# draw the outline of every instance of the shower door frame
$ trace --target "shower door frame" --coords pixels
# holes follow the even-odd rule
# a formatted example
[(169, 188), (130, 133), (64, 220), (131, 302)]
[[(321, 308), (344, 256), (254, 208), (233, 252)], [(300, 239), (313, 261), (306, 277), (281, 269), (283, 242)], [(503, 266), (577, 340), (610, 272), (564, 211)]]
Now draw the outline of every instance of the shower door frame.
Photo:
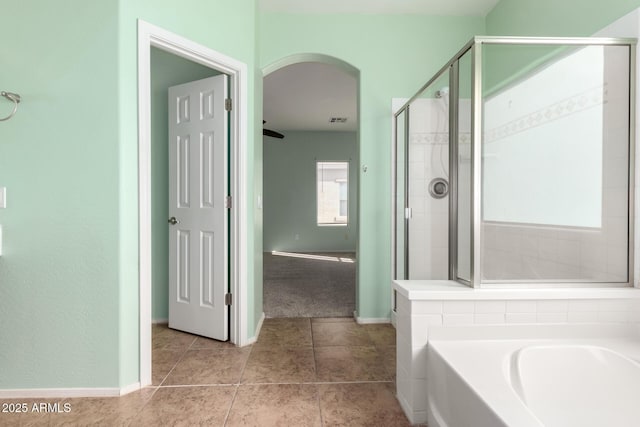
[[(405, 176), (407, 171), (408, 135), (410, 128), (408, 112), (411, 104), (446, 72), (450, 75), (450, 98), (453, 102), (449, 103), (449, 238), (449, 280), (453, 280), (474, 288), (513, 288), (515, 284), (519, 288), (582, 287), (634, 287), (635, 196), (636, 93), (636, 39), (625, 38), (575, 37), (513, 37), (475, 36), (441, 68), (400, 108), (394, 112), (394, 123), (392, 159), (392, 241), (394, 245), (392, 255), (394, 280), (409, 278), (397, 276), (398, 248), (397, 223), (398, 219), (397, 197), (398, 191), (397, 158), (398, 148), (397, 121), (399, 116), (405, 113), (404, 162)], [(546, 45), (569, 46), (627, 46), (629, 50), (629, 102), (628, 157), (628, 201), (627, 278), (627, 282), (594, 282), (580, 281), (482, 280), (482, 133), (483, 129), (482, 66), (483, 45)], [(458, 102), (459, 77), (458, 61), (470, 51), (471, 55), (472, 85), (471, 90), (471, 161), (470, 281), (458, 277), (457, 219), (458, 211), (457, 201), (458, 193), (457, 167), (458, 121)], [(408, 217), (404, 217), (404, 250), (405, 276), (408, 276)], [(403, 212), (407, 212), (409, 208), (409, 198), (405, 196)], [(405, 178), (405, 195), (408, 190), (408, 182)]]

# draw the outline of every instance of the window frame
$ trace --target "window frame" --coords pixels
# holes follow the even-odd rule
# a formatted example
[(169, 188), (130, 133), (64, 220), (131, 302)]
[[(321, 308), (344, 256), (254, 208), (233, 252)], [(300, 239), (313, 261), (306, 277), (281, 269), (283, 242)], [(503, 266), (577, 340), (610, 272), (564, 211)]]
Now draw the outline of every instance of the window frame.
[[(350, 187), (349, 183), (350, 165), (350, 160), (315, 160), (315, 178), (314, 182), (315, 186), (315, 222), (318, 227), (345, 227), (349, 225), (349, 219)], [(343, 182), (346, 184), (346, 215), (342, 216), (340, 214), (337, 218), (344, 218), (344, 222), (337, 222), (334, 217), (334, 222), (320, 222), (319, 219), (320, 194), (319, 189), (320, 180), (319, 173), (321, 164), (342, 164), (346, 165), (346, 178), (339, 178), (334, 181), (340, 184)], [(340, 185), (338, 187), (338, 213), (340, 213), (340, 203), (342, 200), (340, 192)]]

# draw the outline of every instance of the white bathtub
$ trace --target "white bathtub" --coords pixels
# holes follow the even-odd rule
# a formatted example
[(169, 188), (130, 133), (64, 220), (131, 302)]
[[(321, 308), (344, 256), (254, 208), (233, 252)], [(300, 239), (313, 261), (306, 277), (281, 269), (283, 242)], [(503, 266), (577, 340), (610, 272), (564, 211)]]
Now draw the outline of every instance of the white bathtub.
[(640, 426), (640, 335), (637, 325), (595, 325), (563, 325), (481, 326), (434, 328), (430, 335), (427, 357), (427, 372), (428, 426), (433, 427), (526, 427), (530, 426), (565, 427)]

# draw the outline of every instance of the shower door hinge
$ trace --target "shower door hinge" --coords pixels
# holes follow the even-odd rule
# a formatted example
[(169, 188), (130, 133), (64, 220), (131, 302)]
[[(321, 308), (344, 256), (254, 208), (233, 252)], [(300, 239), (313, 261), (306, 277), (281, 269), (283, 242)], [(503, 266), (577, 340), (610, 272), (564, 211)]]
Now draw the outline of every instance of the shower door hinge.
[(225, 208), (227, 209), (231, 209), (232, 207), (232, 196), (226, 196), (225, 201)]
[(231, 111), (232, 109), (232, 99), (228, 98), (226, 99), (225, 100), (225, 110), (227, 111)]
[(226, 293), (225, 296), (225, 305), (228, 306), (232, 305), (232, 294), (230, 293)]
[(408, 207), (406, 208), (405, 209), (405, 219), (411, 219), (412, 215), (412, 209)]

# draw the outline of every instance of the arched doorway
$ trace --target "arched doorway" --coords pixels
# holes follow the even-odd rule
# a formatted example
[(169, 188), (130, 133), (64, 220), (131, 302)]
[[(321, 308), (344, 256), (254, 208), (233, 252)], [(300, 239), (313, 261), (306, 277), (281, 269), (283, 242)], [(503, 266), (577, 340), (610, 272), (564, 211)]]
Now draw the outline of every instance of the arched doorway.
[(264, 68), (263, 117), (266, 122), (263, 140), (263, 303), (266, 317), (352, 317), (356, 308), (357, 282), (358, 204), (359, 126), (359, 70), (347, 63), (331, 56), (316, 54), (299, 54), (284, 58)]

